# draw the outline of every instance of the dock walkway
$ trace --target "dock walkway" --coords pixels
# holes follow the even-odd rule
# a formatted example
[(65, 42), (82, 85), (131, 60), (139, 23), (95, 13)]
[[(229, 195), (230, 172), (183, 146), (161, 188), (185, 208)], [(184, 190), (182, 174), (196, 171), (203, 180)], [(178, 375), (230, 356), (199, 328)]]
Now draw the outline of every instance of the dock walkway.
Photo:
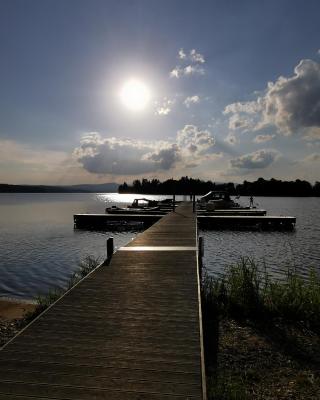
[(2, 400), (35, 399), (102, 400), (125, 400), (206, 399), (205, 386), (200, 305), (199, 278), (197, 267), (196, 215), (192, 213), (192, 203), (182, 203), (175, 212), (167, 215), (115, 254), (109, 266), (101, 266), (83, 280), (3, 348), (0, 352), (0, 396)]

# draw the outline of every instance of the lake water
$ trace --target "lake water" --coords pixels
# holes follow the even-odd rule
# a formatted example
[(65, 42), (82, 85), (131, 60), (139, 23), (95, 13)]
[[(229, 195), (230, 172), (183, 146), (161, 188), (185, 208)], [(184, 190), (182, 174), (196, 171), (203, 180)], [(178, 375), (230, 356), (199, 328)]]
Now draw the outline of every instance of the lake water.
[[(72, 273), (78, 268), (79, 261), (88, 255), (104, 259), (106, 255), (106, 239), (113, 235), (116, 248), (124, 245), (135, 237), (139, 230), (98, 232), (73, 229), (73, 213), (104, 213), (105, 206), (130, 204), (137, 195), (99, 194), (0, 194), (0, 297), (12, 297), (30, 299), (39, 294), (44, 294), (52, 287), (65, 287)], [(320, 198), (269, 198), (261, 197), (256, 199), (260, 207), (266, 209), (270, 215), (289, 215), (297, 217), (296, 229), (292, 232), (215, 231), (199, 231), (205, 240), (205, 250), (204, 263), (210, 274), (219, 274), (228, 265), (237, 261), (241, 257), (252, 257), (260, 263), (265, 265), (273, 275), (281, 277), (288, 266), (294, 267), (304, 276), (311, 265), (320, 271), (320, 251), (319, 247), (320, 229)], [(161, 199), (166, 196), (147, 196), (148, 198)], [(240, 199), (243, 204), (248, 204), (248, 198)]]

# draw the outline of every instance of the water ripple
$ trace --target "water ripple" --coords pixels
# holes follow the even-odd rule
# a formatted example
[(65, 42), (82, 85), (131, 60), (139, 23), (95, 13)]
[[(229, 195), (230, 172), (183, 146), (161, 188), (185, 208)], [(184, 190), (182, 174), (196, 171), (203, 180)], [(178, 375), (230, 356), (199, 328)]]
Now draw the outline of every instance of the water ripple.
[[(28, 299), (47, 292), (51, 287), (65, 287), (71, 275), (78, 267), (79, 261), (89, 254), (104, 259), (106, 255), (106, 239), (113, 235), (116, 248), (123, 246), (136, 236), (138, 231), (123, 232), (119, 231), (102, 232), (73, 230), (73, 213), (98, 212), (103, 213), (106, 205), (130, 203), (135, 195), (126, 196), (114, 194), (4, 194), (0, 194), (0, 277), (0, 296), (19, 297)], [(272, 275), (279, 277), (286, 273), (288, 266), (296, 268), (301, 275), (306, 276), (311, 265), (320, 270), (320, 251), (318, 246), (320, 233), (320, 198), (259, 198), (260, 206), (268, 210), (268, 214), (297, 215), (297, 226), (294, 232), (211, 231), (203, 230), (199, 232), (205, 239), (205, 252), (204, 263), (210, 274), (221, 274), (226, 266), (238, 261), (240, 257), (251, 257), (259, 261), (261, 266), (265, 265)]]

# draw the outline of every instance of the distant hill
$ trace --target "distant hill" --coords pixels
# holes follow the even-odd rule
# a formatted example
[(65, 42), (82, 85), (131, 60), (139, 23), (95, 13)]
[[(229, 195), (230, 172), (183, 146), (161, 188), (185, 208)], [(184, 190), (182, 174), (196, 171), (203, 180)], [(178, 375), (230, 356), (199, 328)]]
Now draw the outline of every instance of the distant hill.
[(115, 183), (106, 183), (102, 184), (87, 184), (73, 185), (69, 187), (73, 190), (79, 191), (92, 192), (98, 192), (105, 193), (103, 192), (113, 193), (118, 191), (119, 184)]
[(107, 183), (103, 184), (85, 184), (66, 186), (35, 185), (20, 185), (0, 184), (0, 193), (93, 193), (98, 192), (102, 193), (107, 192), (117, 192), (119, 184), (114, 183)]

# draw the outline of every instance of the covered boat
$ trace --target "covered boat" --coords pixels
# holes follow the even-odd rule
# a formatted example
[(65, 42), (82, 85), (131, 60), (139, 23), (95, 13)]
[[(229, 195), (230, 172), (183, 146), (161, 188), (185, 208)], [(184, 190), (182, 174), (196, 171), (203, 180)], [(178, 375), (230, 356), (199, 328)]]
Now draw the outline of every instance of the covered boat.
[(200, 198), (198, 201), (200, 205), (205, 206), (205, 207), (208, 211), (212, 211), (218, 209), (226, 209), (239, 208), (240, 204), (231, 199), (229, 193), (225, 191), (210, 191), (210, 192)]

